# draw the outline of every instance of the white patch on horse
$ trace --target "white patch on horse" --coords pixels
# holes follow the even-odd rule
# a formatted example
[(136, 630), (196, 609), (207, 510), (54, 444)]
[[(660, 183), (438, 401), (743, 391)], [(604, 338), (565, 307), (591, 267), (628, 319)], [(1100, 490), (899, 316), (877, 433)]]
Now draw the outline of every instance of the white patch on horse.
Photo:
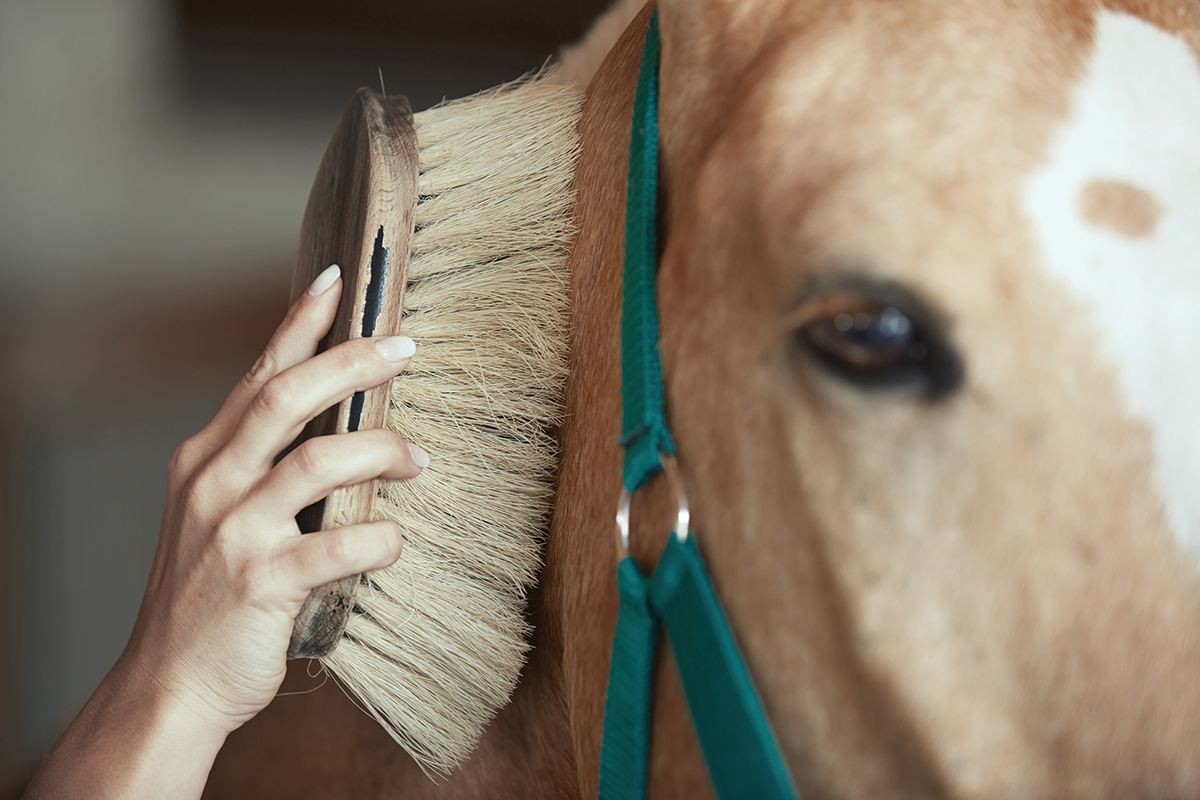
[[(1100, 11), (1096, 19), (1094, 46), (1088, 72), (1074, 90), (1071, 115), (1052, 140), (1047, 163), (1029, 178), (1022, 200), (1041, 248), (1045, 268), (1089, 309), (1102, 337), (1101, 352), (1118, 367), (1121, 392), (1128, 411), (1151, 424), (1156, 460), (1156, 477), (1167, 517), (1178, 542), (1200, 557), (1200, 64), (1184, 41), (1132, 15)], [(1147, 236), (1130, 236), (1085, 215), (1083, 191), (1096, 180), (1127, 183), (1151, 196), (1162, 213)]]

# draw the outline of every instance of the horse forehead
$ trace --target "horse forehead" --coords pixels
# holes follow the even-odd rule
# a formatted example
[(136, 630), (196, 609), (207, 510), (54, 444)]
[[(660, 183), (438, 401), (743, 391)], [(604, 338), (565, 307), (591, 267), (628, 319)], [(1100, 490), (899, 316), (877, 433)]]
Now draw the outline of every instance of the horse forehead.
[(1090, 316), (1100, 356), (1115, 369), (1125, 411), (1150, 426), (1156, 459), (1156, 479), (1163, 506), (1177, 543), (1200, 557), (1200, 414), (1195, 411), (1200, 391), (1200, 149), (1200, 65), (1194, 52), (1182, 39), (1132, 15), (1101, 10), (1095, 14), (1092, 49), (1071, 95), (1069, 113), (1051, 137), (1042, 161), (1024, 183), (1021, 199), (1045, 272), (1065, 289)]

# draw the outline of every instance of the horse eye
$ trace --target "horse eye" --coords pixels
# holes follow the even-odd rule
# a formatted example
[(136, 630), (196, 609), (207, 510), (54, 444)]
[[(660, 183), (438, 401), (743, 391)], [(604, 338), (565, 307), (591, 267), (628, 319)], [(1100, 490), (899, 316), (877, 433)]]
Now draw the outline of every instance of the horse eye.
[(930, 398), (944, 394), (961, 385), (962, 363), (941, 334), (939, 326), (914, 297), (892, 286), (880, 286), (858, 282), (854, 288), (816, 294), (801, 304), (796, 336), (803, 347), (824, 369), (839, 377), (864, 388), (903, 388)]

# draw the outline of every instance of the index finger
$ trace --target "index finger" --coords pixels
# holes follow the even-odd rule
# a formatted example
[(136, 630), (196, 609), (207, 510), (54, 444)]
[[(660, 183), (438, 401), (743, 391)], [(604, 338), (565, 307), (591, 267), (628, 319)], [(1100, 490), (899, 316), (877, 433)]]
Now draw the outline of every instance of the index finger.
[(255, 364), (235, 387), (212, 419), (199, 434), (218, 446), (226, 443), (249, 404), (270, 378), (314, 356), (321, 340), (328, 332), (335, 318), (342, 289), (341, 270), (335, 263), (322, 272), (292, 306)]

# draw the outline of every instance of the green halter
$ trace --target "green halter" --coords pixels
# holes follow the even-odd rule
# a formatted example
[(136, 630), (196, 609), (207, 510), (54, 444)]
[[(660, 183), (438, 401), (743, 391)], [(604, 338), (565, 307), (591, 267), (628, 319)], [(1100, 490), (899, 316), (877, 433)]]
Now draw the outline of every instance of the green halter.
[[(716, 793), (723, 800), (742, 797), (768, 800), (798, 797), (744, 663), (688, 527), (685, 501), (674, 534), (670, 537), (653, 574), (647, 578), (628, 554), (617, 567), (620, 602), (607, 687), (599, 786), (600, 800), (645, 798), (650, 737), (651, 687), (658, 624), (665, 626), (699, 743)], [(665, 418), (655, 295), (657, 158), (658, 152), (657, 88), (660, 41), (656, 11), (647, 29), (634, 104), (626, 214), (622, 329), (623, 477), (622, 519), (627, 537), (629, 493), (636, 491), (675, 449)]]

